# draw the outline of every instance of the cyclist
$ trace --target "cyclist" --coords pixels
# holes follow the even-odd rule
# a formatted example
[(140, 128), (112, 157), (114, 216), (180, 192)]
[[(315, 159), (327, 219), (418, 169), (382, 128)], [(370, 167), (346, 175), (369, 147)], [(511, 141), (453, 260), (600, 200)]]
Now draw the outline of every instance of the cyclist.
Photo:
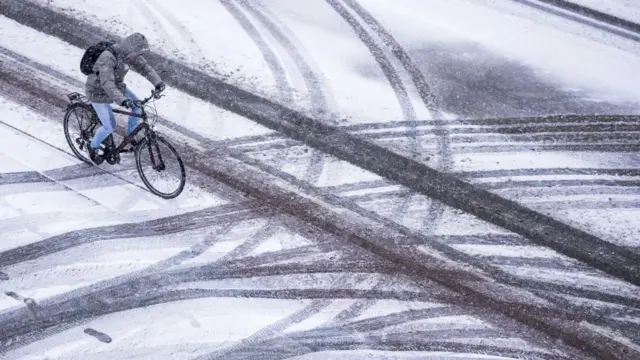
[[(87, 150), (92, 161), (96, 161), (96, 157), (101, 144), (116, 128), (115, 118), (110, 103), (114, 102), (124, 107), (131, 109), (139, 115), (141, 110), (134, 108), (139, 100), (135, 94), (123, 83), (130, 66), (154, 85), (157, 92), (162, 92), (166, 86), (157, 73), (147, 62), (143, 55), (149, 52), (149, 44), (145, 36), (140, 33), (134, 33), (112, 45), (109, 51), (104, 51), (100, 54), (92, 68), (93, 73), (89, 75), (85, 84), (86, 95), (96, 112), (102, 125), (96, 132), (94, 137), (88, 145)], [(139, 119), (130, 115), (126, 129), (127, 136), (136, 128)]]

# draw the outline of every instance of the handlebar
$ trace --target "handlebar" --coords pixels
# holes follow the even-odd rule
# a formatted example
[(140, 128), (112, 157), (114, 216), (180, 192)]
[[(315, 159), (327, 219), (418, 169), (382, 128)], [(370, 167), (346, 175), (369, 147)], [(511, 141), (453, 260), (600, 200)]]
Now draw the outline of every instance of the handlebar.
[(154, 99), (159, 99), (164, 96), (164, 95), (159, 92), (158, 92), (155, 90), (151, 90), (151, 95), (143, 100), (134, 102), (134, 105), (137, 107), (141, 107), (143, 106), (151, 100)]

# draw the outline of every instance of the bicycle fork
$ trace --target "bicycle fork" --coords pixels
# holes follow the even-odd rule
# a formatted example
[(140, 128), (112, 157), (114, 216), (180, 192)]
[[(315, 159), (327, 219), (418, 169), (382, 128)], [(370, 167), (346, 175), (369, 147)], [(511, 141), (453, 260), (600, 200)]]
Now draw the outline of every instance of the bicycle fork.
[[(165, 166), (158, 143), (155, 139), (155, 134), (149, 134), (146, 140), (149, 153), (150, 160), (152, 164), (153, 169), (159, 172), (165, 170)], [(156, 163), (156, 159), (155, 161), (152, 148), (154, 144), (156, 149), (156, 150), (159, 161), (159, 163)]]

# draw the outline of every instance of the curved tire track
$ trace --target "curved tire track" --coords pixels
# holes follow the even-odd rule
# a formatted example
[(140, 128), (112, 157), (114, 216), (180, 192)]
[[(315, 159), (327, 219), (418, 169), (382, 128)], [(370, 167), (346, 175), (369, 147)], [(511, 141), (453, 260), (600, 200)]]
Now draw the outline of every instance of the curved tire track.
[[(411, 122), (416, 120), (416, 115), (406, 90), (399, 75), (385, 54), (383, 49), (377, 45), (374, 39), (360, 23), (341, 3), (340, 0), (326, 0), (334, 9), (352, 28), (373, 55), (395, 92), (405, 115), (405, 120)], [(434, 98), (424, 77), (413, 61), (393, 37), (380, 23), (355, 1), (343, 1), (354, 10), (373, 31), (385, 43), (410, 75), (417, 90), (424, 104), (429, 111), (436, 112)], [(439, 137), (437, 137), (439, 161), (438, 168), (442, 171), (447, 171), (452, 164), (450, 147), (445, 126), (438, 126)], [(423, 222), (425, 231), (429, 232), (433, 231), (444, 212), (444, 205), (434, 199)], [(414, 127), (410, 127), (409, 134), (413, 155), (418, 157), (420, 147), (416, 132)], [(413, 196), (407, 196), (396, 211), (400, 215), (399, 222), (403, 219), (410, 206)]]
[(5, 267), (45, 256), (87, 243), (101, 241), (132, 237), (146, 237), (161, 234), (170, 234), (207, 227), (216, 224), (222, 224), (230, 222), (251, 219), (267, 215), (269, 210), (266, 206), (258, 206), (247, 201), (246, 203), (223, 205), (193, 212), (139, 223), (130, 223), (78, 230), (59, 235), (37, 242), (0, 252), (0, 264)]
[[(255, 5), (246, 0), (241, 0), (237, 3), (247, 11), (252, 14), (254, 18), (262, 24), (266, 30), (270, 32), (274, 39), (280, 43), (287, 53), (289, 57), (293, 60), (301, 76), (310, 95), (310, 103), (313, 116), (320, 116), (320, 118), (326, 119), (331, 117), (331, 110), (329, 107), (329, 97), (322, 87), (322, 82), (319, 75), (309, 66), (292, 41), (269, 16)], [(305, 174), (305, 180), (312, 184), (316, 183), (323, 169), (324, 163), (324, 155), (319, 151), (311, 148), (310, 163)]]
[(538, 321), (540, 321), (539, 319)]
[(399, 75), (398, 75), (391, 62), (384, 53), (383, 49), (378, 46), (373, 38), (367, 31), (354, 17), (350, 15), (347, 9), (341, 4), (339, 0), (326, 0), (329, 5), (347, 22), (370, 52), (380, 67), (395, 93), (404, 116), (405, 120), (416, 120), (417, 118), (415, 110), (412, 104), (407, 91)]
[[(565, 0), (511, 0), (513, 1), (557, 16), (619, 36), (635, 42), (640, 42), (640, 25), (632, 21), (599, 11), (589, 7)], [(568, 11), (578, 15), (586, 17), (595, 21), (595, 22), (590, 21), (578, 16), (571, 15), (563, 11), (553, 10), (554, 6), (557, 9)], [(612, 28), (606, 25), (617, 27), (618, 29)]]
[[(302, 75), (308, 90), (311, 94), (312, 108), (322, 113), (327, 111), (327, 104), (324, 94), (316, 84), (317, 80), (314, 75), (308, 68), (287, 39), (270, 20), (252, 5), (244, 1), (235, 2), (227, 0), (218, 0), (239, 23), (257, 46), (268, 64), (281, 92), (282, 101), (291, 103), (293, 90), (286, 78), (285, 70), (277, 56), (261, 36), (259, 31), (237, 6), (241, 6), (250, 13), (268, 29), (276, 39), (282, 43), (294, 60)], [(294, 317), (283, 320), (277, 324), (261, 330), (246, 340), (250, 341), (257, 337), (263, 336), (263, 333), (277, 331), (285, 324), (304, 320), (306, 316), (310, 316), (329, 305), (331, 301), (315, 301)], [(313, 148), (310, 159), (310, 163), (304, 177), (307, 182), (315, 183), (320, 175), (322, 170), (324, 156)], [(272, 225), (266, 224), (264, 229), (267, 233), (271, 231)]]
[[(431, 273), (431, 277), (432, 276), (435, 274)], [(348, 225), (351, 226), (353, 226), (353, 224)], [(454, 278), (455, 278), (455, 277), (454, 276)], [(459, 281), (459, 278), (458, 279)]]
[(276, 82), (276, 86), (283, 101), (286, 103), (293, 101), (291, 88), (287, 80), (286, 73), (276, 54), (271, 49), (258, 30), (238, 7), (235, 1), (229, 0), (219, 0), (220, 4), (222, 4), (235, 19), (238, 23), (251, 38), (254, 43), (263, 55), (264, 59), (268, 66)]

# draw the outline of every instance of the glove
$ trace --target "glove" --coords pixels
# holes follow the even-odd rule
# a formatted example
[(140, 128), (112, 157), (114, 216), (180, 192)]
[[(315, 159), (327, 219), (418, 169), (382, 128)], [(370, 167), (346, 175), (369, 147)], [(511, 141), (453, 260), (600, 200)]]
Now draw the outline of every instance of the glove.
[(122, 101), (120, 105), (126, 108), (132, 109), (134, 106), (134, 101), (131, 99), (127, 99), (123, 101)]
[(166, 86), (164, 82), (161, 82), (155, 86), (155, 89), (157, 93), (160, 93), (165, 90)]

